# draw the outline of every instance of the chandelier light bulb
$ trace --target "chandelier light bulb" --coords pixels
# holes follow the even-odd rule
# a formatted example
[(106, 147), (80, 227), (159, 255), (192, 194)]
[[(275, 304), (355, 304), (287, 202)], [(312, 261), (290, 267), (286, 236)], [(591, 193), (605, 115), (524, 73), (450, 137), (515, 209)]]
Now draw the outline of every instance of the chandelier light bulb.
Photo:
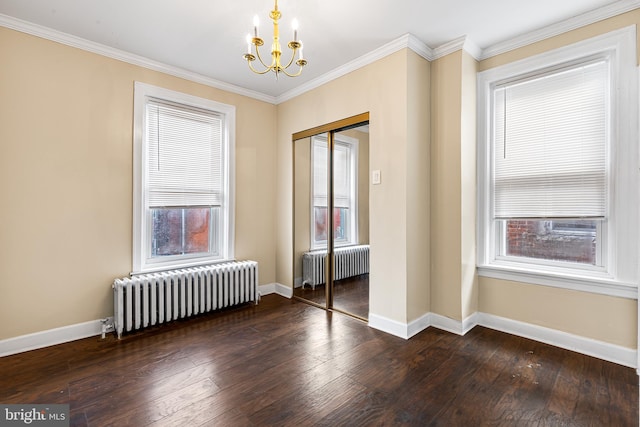
[(258, 15), (254, 15), (253, 19), (254, 33), (254, 37), (258, 37), (259, 18)]
[(292, 22), (292, 27), (294, 31), (293, 41), (297, 41), (298, 39), (298, 26), (299, 28), (298, 20), (294, 18)]

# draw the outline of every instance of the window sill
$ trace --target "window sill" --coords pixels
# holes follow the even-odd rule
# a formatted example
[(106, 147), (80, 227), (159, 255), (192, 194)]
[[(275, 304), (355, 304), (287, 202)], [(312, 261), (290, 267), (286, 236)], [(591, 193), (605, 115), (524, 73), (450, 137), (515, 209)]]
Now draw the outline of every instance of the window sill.
[(507, 266), (493, 264), (491, 265), (481, 265), (477, 267), (478, 275), (484, 277), (553, 287), (618, 297), (633, 299), (638, 299), (638, 287), (636, 284), (620, 282), (604, 275), (600, 277), (595, 276), (582, 276), (578, 274), (563, 274), (552, 272), (534, 270), (521, 267)]

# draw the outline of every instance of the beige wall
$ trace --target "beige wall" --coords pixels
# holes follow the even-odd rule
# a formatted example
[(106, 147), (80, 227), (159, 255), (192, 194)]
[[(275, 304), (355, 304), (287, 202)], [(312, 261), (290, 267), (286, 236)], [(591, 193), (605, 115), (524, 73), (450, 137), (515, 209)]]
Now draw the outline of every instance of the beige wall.
[(431, 261), (432, 265), (431, 288), (431, 312), (462, 321), (477, 311), (478, 294), (476, 268), (476, 165), (476, 82), (477, 62), (467, 53), (461, 50), (438, 59), (432, 63), (432, 88), (431, 189), (432, 193), (431, 208)]
[(430, 138), (431, 122), (431, 63), (412, 53), (408, 58), (408, 92), (407, 124), (408, 131), (407, 140), (407, 210), (406, 214), (407, 234), (407, 321), (412, 322), (430, 311), (431, 302), (430, 259), (431, 250), (430, 207), (431, 198), (430, 175), (431, 142)]
[(462, 223), (461, 174), (462, 82), (462, 51), (457, 51), (432, 62), (431, 84), (432, 88), (431, 107), (431, 243), (431, 311), (453, 319), (461, 320), (461, 289), (462, 277), (461, 243)]
[[(552, 328), (561, 331), (634, 349), (637, 347), (637, 301), (623, 298), (612, 297), (583, 292), (565, 290), (550, 287), (503, 281), (484, 277), (479, 277), (479, 311), (493, 314), (515, 320)], [(563, 34), (480, 62), (478, 70), (485, 70), (603, 34), (613, 30), (640, 23), (640, 9), (584, 27)]]
[[(407, 191), (408, 125), (408, 66), (414, 53), (405, 49), (382, 59), (284, 103), (278, 105), (278, 183), (277, 217), (278, 221), (277, 261), (277, 281), (291, 287), (293, 270), (292, 231), (292, 205), (291, 134), (365, 112), (370, 112), (369, 166), (371, 170), (381, 170), (382, 184), (369, 187), (371, 263), (370, 286), (370, 312), (401, 322), (407, 322), (407, 237), (408, 233), (424, 234), (429, 223), (406, 224), (408, 204)], [(421, 113), (423, 117), (428, 117), (428, 109)], [(428, 136), (421, 135), (423, 141), (428, 140)]]
[(134, 80), (183, 92), (236, 106), (236, 258), (257, 260), (260, 264), (260, 283), (275, 282), (275, 170), (275, 136), (276, 106), (173, 77), (0, 27), (0, 50), (2, 57), (0, 77), (0, 195), (3, 204), (0, 213), (0, 340), (53, 328), (90, 321), (113, 314), (111, 284), (115, 278), (127, 275), (132, 270), (132, 129)]
[(462, 69), (461, 90), (461, 157), (460, 161), (461, 207), (461, 237), (460, 247), (461, 267), (461, 319), (466, 319), (478, 310), (478, 286), (476, 268), (477, 261), (476, 256), (476, 209), (477, 199), (476, 184), (477, 180), (476, 165), (476, 158), (477, 134), (476, 123), (477, 113), (476, 102), (477, 61), (467, 53), (463, 51), (461, 65)]

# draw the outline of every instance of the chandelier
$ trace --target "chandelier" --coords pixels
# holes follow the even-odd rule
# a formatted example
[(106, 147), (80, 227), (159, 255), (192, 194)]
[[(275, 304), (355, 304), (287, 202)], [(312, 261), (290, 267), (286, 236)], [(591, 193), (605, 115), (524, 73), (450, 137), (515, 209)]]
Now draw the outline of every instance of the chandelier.
[[(279, 38), (279, 30), (278, 21), (281, 17), (281, 13), (278, 9), (278, 1), (275, 0), (274, 10), (271, 11), (269, 15), (273, 22), (273, 40), (271, 48), (271, 60), (269, 65), (263, 60), (260, 54), (260, 47), (264, 45), (263, 39), (259, 37), (258, 32), (259, 20), (257, 15), (253, 19), (254, 29), (254, 33), (252, 38), (250, 33), (247, 36), (247, 52), (243, 56), (247, 62), (249, 67), (254, 73), (261, 74), (265, 74), (271, 71), (275, 73), (276, 80), (281, 72), (290, 77), (296, 77), (300, 75), (307, 62), (303, 57), (303, 46), (302, 42), (298, 40), (297, 27), (297, 22), (294, 18), (293, 25), (294, 34), (293, 40), (288, 43), (288, 48), (291, 49), (291, 57), (286, 65), (281, 62), (282, 56), (282, 50)], [(261, 70), (256, 69), (253, 64), (257, 57), (264, 68)], [(299, 68), (296, 72), (291, 72), (287, 71), (294, 61)], [(252, 44), (255, 48), (255, 53), (252, 52)], [(297, 52), (299, 58), (295, 60)]]

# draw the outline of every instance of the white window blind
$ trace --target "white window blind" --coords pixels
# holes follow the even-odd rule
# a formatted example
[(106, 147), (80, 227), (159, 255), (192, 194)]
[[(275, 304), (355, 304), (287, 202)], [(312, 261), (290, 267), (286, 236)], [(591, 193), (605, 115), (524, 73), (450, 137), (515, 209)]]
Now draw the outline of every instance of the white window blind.
[(177, 107), (160, 101), (150, 100), (146, 105), (148, 161), (148, 175), (147, 179), (149, 207), (206, 206), (220, 206), (222, 202), (222, 138), (224, 122), (221, 116), (214, 113), (188, 108), (184, 106)]
[[(351, 173), (351, 149), (349, 145), (337, 141), (334, 148), (334, 157), (333, 161), (334, 169), (334, 206), (337, 208), (350, 208), (351, 200), (353, 181)], [(314, 148), (313, 159), (314, 163), (313, 167), (314, 171), (313, 181), (314, 189), (314, 206), (327, 206), (327, 146), (326, 141), (318, 138), (314, 138), (313, 150)]]
[(351, 164), (351, 150), (349, 146), (340, 143), (336, 143), (334, 151), (334, 207), (349, 208), (351, 204), (352, 185)]
[(327, 196), (328, 192), (327, 187), (327, 170), (328, 164), (327, 155), (328, 151), (327, 146), (326, 139), (322, 140), (323, 139), (313, 138), (313, 202), (314, 206), (327, 206)]
[(602, 218), (606, 217), (607, 171), (607, 157), (609, 62), (602, 60), (577, 67), (558, 71), (536, 78), (507, 83), (499, 86), (494, 90), (493, 175), (494, 203), (494, 219), (519, 218)]

